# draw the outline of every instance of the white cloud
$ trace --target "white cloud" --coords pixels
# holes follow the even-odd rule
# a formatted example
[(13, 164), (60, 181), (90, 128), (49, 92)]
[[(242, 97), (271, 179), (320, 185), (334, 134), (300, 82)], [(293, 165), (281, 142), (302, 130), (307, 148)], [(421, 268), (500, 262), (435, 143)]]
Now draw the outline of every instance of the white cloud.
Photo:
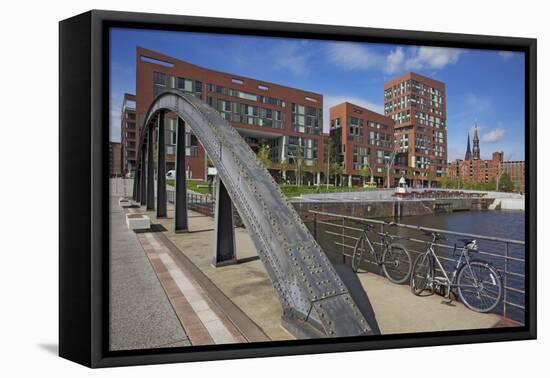
[(441, 69), (448, 65), (457, 63), (460, 56), (464, 51), (460, 49), (450, 48), (432, 47), (422, 46), (413, 50), (414, 52), (406, 59), (405, 64), (406, 69), (420, 69), (424, 68), (437, 69)]
[(323, 97), (323, 132), (328, 133), (330, 128), (330, 114), (329, 109), (333, 106), (344, 102), (348, 102), (362, 107), (378, 113), (383, 114), (383, 105), (381, 104), (375, 103), (363, 98), (351, 96), (335, 96), (327, 95)]
[(399, 47), (391, 52), (386, 58), (386, 64), (384, 70), (389, 73), (395, 72), (399, 70), (403, 67), (405, 60), (405, 53), (403, 48)]
[(383, 55), (374, 52), (358, 43), (341, 42), (330, 43), (327, 49), (328, 57), (331, 62), (347, 70), (363, 70), (381, 67), (385, 59)]
[(330, 62), (346, 70), (361, 70), (378, 69), (391, 74), (406, 71), (424, 69), (432, 69), (436, 70), (444, 68), (448, 65), (457, 63), (460, 56), (464, 50), (451, 48), (432, 47), (424, 46), (407, 48), (401, 47), (394, 48), (388, 55), (381, 54), (359, 43), (340, 42), (330, 43), (327, 49), (328, 58)]
[(503, 139), (505, 135), (505, 130), (501, 128), (497, 128), (483, 134), (481, 138), (482, 141), (489, 144), (497, 142)]
[(273, 48), (270, 55), (272, 56), (274, 67), (280, 70), (286, 70), (297, 76), (307, 75), (309, 72), (308, 66), (309, 64), (310, 54), (306, 52), (309, 50), (303, 45), (308, 43), (304, 41), (305, 42), (283, 42)]

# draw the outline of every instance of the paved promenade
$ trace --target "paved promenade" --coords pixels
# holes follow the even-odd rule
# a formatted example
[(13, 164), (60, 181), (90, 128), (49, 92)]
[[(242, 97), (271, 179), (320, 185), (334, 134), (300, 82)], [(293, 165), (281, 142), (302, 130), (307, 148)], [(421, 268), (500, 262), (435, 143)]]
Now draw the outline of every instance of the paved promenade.
[[(294, 339), (281, 325), (282, 309), (263, 264), (259, 260), (251, 240), (244, 228), (235, 229), (238, 264), (216, 268), (212, 266), (213, 219), (195, 212), (189, 211), (190, 232), (174, 234), (173, 229), (173, 206), (168, 204), (168, 218), (157, 219), (154, 211), (147, 211), (142, 207), (129, 208), (124, 211), (150, 215), (153, 226), (151, 231), (133, 233), (126, 228), (123, 212), (114, 199), (111, 214), (113, 234), (112, 246), (111, 329), (111, 348), (117, 349), (233, 343)], [(377, 274), (359, 272), (357, 278), (367, 293), (382, 334), (489, 328), (503, 325), (502, 317), (492, 314), (481, 314), (470, 311), (457, 301), (450, 306), (443, 304), (441, 296), (415, 297), (407, 285), (395, 285)]]
[(111, 197), (111, 206), (110, 275), (111, 279), (110, 290), (111, 307), (110, 312), (110, 350), (133, 349), (140, 349), (189, 345), (189, 340), (174, 311), (135, 233), (126, 227), (124, 211), (118, 206), (118, 197)]
[(235, 233), (238, 264), (216, 268), (211, 265), (212, 259), (214, 226), (213, 219), (193, 211), (189, 211), (190, 232), (176, 235), (173, 231), (173, 206), (168, 204), (168, 217), (164, 219), (157, 219), (154, 211), (145, 211), (144, 208), (131, 210), (149, 215), (159, 231), (158, 236), (173, 253), (174, 258), (192, 274), (193, 278), (206, 294), (241, 332), (243, 337), (249, 341), (288, 340), (294, 337), (280, 326), (282, 313), (282, 308), (266, 271), (258, 257), (254, 246), (246, 230), (242, 228), (236, 228)]

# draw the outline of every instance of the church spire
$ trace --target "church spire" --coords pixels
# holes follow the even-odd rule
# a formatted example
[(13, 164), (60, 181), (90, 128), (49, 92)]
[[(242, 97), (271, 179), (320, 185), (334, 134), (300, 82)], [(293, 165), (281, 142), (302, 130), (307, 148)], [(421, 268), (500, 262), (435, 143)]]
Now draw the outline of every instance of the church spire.
[(479, 160), (480, 158), (480, 152), (479, 141), (477, 124), (476, 122), (474, 130), (473, 145), (473, 160)]
[(470, 137), (469, 132), (468, 130), (467, 147), (466, 152), (464, 160), (468, 161), (472, 159), (471, 153), (470, 142)]

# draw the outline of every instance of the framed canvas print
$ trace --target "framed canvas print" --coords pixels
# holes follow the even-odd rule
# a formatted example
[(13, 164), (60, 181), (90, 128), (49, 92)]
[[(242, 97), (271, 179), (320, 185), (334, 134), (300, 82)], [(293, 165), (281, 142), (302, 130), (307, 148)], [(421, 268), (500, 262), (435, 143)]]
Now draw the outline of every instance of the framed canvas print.
[(98, 367), (528, 339), (536, 338), (536, 151), (536, 40), (531, 39), (102, 11), (92, 11), (60, 22), (60, 356), (91, 367)]

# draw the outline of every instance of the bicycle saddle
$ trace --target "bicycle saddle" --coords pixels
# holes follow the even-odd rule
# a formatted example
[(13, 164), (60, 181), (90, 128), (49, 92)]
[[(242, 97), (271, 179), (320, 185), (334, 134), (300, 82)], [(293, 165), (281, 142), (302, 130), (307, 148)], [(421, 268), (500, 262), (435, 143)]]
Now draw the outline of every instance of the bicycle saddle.
[(459, 239), (459, 241), (463, 243), (464, 247), (471, 251), (476, 251), (478, 250), (478, 246), (475, 239)]
[(374, 225), (368, 222), (357, 220), (353, 220), (354, 223), (359, 224), (370, 230), (373, 230), (375, 228)]

